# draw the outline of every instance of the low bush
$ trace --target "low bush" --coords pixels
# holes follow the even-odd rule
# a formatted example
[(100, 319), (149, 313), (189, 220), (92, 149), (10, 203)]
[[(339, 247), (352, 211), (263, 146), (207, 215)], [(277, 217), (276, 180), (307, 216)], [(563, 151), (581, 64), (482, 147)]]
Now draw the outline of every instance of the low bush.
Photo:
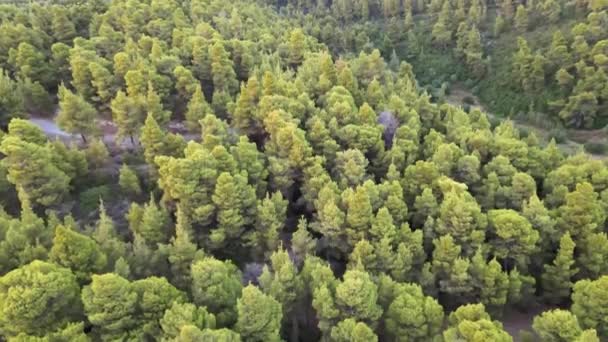
[(608, 143), (604, 142), (588, 142), (584, 144), (585, 151), (592, 154), (596, 154), (603, 155), (607, 153), (608, 151)]

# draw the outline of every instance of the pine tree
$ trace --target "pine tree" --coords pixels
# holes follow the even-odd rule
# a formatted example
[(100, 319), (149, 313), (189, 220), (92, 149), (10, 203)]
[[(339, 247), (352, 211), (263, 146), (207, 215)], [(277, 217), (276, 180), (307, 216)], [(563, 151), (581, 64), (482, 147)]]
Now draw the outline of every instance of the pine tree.
[(20, 333), (35, 335), (43, 335), (63, 326), (67, 323), (80, 317), (82, 309), (80, 302), (80, 292), (78, 283), (75, 276), (69, 269), (53, 264), (37, 260), (11, 271), (0, 277), (0, 326), (5, 336), (10, 338)]
[(237, 316), (237, 299), (241, 297), (242, 286), (241, 283), (241, 274), (237, 267), (230, 261), (220, 261), (211, 257), (207, 257), (193, 263), (191, 271), (192, 281), (191, 291), (194, 303), (197, 305), (206, 307), (212, 313), (216, 316), (218, 327), (230, 326), (236, 322)]
[(573, 288), (571, 312), (578, 318), (582, 328), (587, 329), (591, 328), (596, 330), (600, 339), (608, 338), (608, 325), (605, 318), (608, 317), (608, 301), (605, 295), (608, 288), (608, 276), (603, 276), (595, 280), (591, 280), (587, 279), (578, 281)]
[(369, 195), (366, 188), (363, 186), (358, 186), (354, 193), (348, 201), (348, 208), (346, 218), (347, 227), (346, 232), (350, 247), (353, 246), (364, 237), (367, 231), (371, 228), (372, 208)]
[(192, 282), (191, 271), (191, 264), (196, 260), (202, 259), (204, 252), (201, 248), (199, 251), (196, 244), (192, 241), (194, 233), (188, 218), (179, 205), (176, 213), (177, 221), (175, 228), (175, 236), (171, 238), (170, 243), (163, 248), (166, 248), (172, 276), (172, 283), (181, 289), (187, 289)]
[(130, 137), (132, 143), (134, 143), (134, 137), (138, 132), (141, 125), (144, 119), (144, 112), (137, 102), (139, 98), (127, 96), (123, 91), (118, 91), (115, 98), (111, 102), (111, 107), (113, 120), (118, 129), (117, 135), (121, 138)]
[(397, 296), (390, 304), (386, 312), (385, 324), (388, 333), (396, 340), (419, 341), (430, 341), (439, 337), (444, 318), (443, 308), (436, 300), (429, 296), (425, 296), (419, 286), (409, 284), (396, 291)]
[(92, 273), (99, 273), (106, 267), (107, 259), (100, 247), (94, 240), (89, 237), (62, 226), (55, 227), (55, 236), (53, 242), (53, 246), (49, 254), (50, 260), (59, 265), (71, 269), (81, 283), (88, 281)]
[(108, 273), (101, 275), (93, 275), (91, 283), (83, 288), (82, 293), (82, 301), (87, 316), (93, 327), (93, 331), (104, 339), (127, 338), (134, 327), (136, 323), (138, 294), (132, 287), (129, 281), (115, 274)]
[(558, 309), (546, 311), (534, 318), (532, 328), (542, 341), (576, 341), (576, 339), (582, 332), (582, 331), (577, 318), (569, 311)]
[(280, 335), (280, 331), (282, 316), (281, 304), (272, 297), (263, 293), (255, 286), (251, 284), (243, 288), (242, 295), (237, 304), (238, 314), (238, 320), (235, 327), (238, 332), (244, 340), (255, 342), (277, 342), (281, 340)]
[(165, 312), (172, 307), (173, 303), (183, 303), (186, 295), (177, 289), (164, 277), (159, 277), (153, 276), (147, 278), (134, 281), (130, 284), (132, 289), (138, 294), (137, 313), (136, 319), (138, 320), (138, 325), (136, 333), (143, 339), (155, 338), (160, 335), (161, 331), (158, 320), (162, 319)]
[(339, 322), (336, 326), (332, 328), (331, 333), (331, 340), (337, 342), (377, 342), (378, 338), (372, 329), (369, 328), (365, 323), (361, 322), (356, 322), (356, 320), (350, 318)]
[(132, 196), (136, 196), (141, 195), (142, 191), (138, 177), (134, 170), (131, 169), (127, 164), (123, 164), (119, 171), (119, 184), (122, 190), (128, 195)]
[(576, 190), (566, 195), (566, 203), (560, 207), (558, 211), (559, 215), (557, 222), (557, 227), (561, 233), (569, 232), (575, 242), (583, 240), (587, 236), (595, 231), (604, 221), (606, 216), (602, 209), (600, 204), (591, 184), (585, 182), (576, 185)]
[(486, 221), (485, 215), (481, 213), (481, 208), (469, 194), (450, 191), (444, 195), (444, 199), (439, 209), (439, 216), (436, 225), (436, 233), (439, 235), (451, 234), (456, 243), (461, 246), (465, 255), (472, 255), (484, 240)]
[(148, 82), (148, 88), (146, 98), (146, 108), (147, 114), (152, 115), (160, 125), (164, 125), (168, 123), (170, 119), (171, 115), (171, 111), (164, 110), (163, 105), (161, 101), (161, 97), (157, 93), (154, 88), (152, 82)]
[(210, 106), (206, 101), (200, 85), (197, 85), (194, 93), (188, 104), (187, 110), (185, 114), (186, 124), (189, 130), (193, 132), (197, 132), (200, 131), (201, 127), (200, 121), (208, 114), (214, 114)]
[(52, 81), (49, 66), (45, 59), (45, 55), (34, 46), (26, 42), (20, 42), (16, 49), (13, 48), (8, 52), (9, 56), (9, 60), (11, 63), (18, 76), (24, 79), (29, 79), (35, 82), (38, 82), (44, 86), (49, 86), (51, 81)]
[(496, 321), (492, 321), (490, 315), (486, 313), (485, 308), (483, 304), (469, 304), (460, 307), (449, 315), (449, 327), (443, 333), (444, 340), (451, 341), (468, 341), (472, 342), (477, 340), (503, 342), (511, 342), (512, 338), (507, 332), (502, 329), (502, 324)]
[(506, 24), (504, 17), (502, 15), (498, 15), (495, 21), (493, 32), (494, 36), (497, 37), (504, 31)]
[(445, 48), (452, 39), (452, 30), (450, 22), (450, 1), (445, 1), (443, 5), (437, 21), (433, 27), (432, 32), (432, 36), (435, 43), (437, 46)]
[(280, 239), (280, 234), (285, 224), (288, 201), (284, 199), (280, 192), (276, 192), (270, 196), (269, 194), (262, 200), (258, 200), (257, 207), (256, 230), (248, 237), (249, 243), (257, 252), (258, 255), (267, 255), (276, 250), (279, 245)]
[(211, 62), (211, 68), (213, 79), (214, 92), (221, 91), (232, 94), (238, 89), (238, 83), (235, 72), (233, 67), (233, 63), (224, 47), (223, 43), (219, 40), (209, 47), (209, 54)]
[(340, 318), (351, 318), (366, 323), (368, 326), (375, 327), (382, 313), (381, 307), (377, 304), (378, 290), (368, 273), (361, 269), (353, 269), (346, 272), (341, 283), (336, 286), (335, 293), (335, 304), (340, 313)]
[(541, 284), (545, 293), (544, 294), (546, 299), (553, 303), (559, 303), (569, 297), (571, 289), (573, 285), (572, 278), (579, 270), (574, 267), (574, 252), (575, 244), (569, 233), (565, 233), (560, 240), (560, 246), (558, 253), (553, 261), (552, 265), (545, 265)]
[(168, 212), (162, 205), (158, 205), (151, 195), (150, 201), (144, 205), (141, 215), (141, 220), (135, 227), (131, 227), (135, 233), (140, 234), (151, 246), (155, 246), (159, 243), (166, 243), (169, 238), (169, 226), (170, 220)]
[(98, 169), (104, 166), (109, 160), (110, 155), (106, 145), (101, 139), (93, 139), (89, 144), (85, 152), (88, 164), (91, 169)]
[(167, 309), (159, 322), (163, 333), (163, 340), (169, 340), (176, 339), (180, 334), (183, 326), (192, 325), (202, 330), (207, 329), (215, 329), (215, 316), (207, 311), (204, 307), (198, 307), (189, 303), (180, 303), (174, 302), (169, 309)]
[(72, 42), (72, 40), (77, 34), (74, 23), (70, 21), (67, 15), (67, 8), (60, 6), (55, 6), (52, 11), (51, 22), (51, 26), (52, 34), (56, 41), (61, 42), (68, 44)]
[(106, 67), (101, 64), (97, 62), (90, 62), (88, 67), (91, 77), (91, 84), (95, 89), (97, 96), (92, 98), (95, 102), (100, 104), (102, 106), (107, 106), (111, 100), (115, 90), (115, 80), (113, 75)]
[(80, 134), (82, 140), (86, 143), (86, 135), (92, 134), (96, 131), (95, 118), (97, 114), (93, 106), (87, 102), (82, 96), (73, 93), (64, 86), (61, 85), (58, 92), (60, 109), (56, 120), (59, 127), (65, 131), (74, 134)]
[(501, 3), (501, 11), (505, 18), (505, 21), (510, 22), (514, 17), (514, 5), (512, 0), (502, 0)]
[(53, 157), (48, 148), (32, 143), (24, 141), (17, 137), (13, 136), (9, 127), (9, 135), (5, 137), (0, 145), (0, 151), (6, 156), (2, 161), (3, 165), (8, 171), (7, 179), (11, 183), (15, 185), (21, 195), (27, 196), (34, 203), (46, 206), (59, 202), (69, 189), (70, 177), (53, 163)]
[(113, 268), (119, 259), (126, 256), (126, 247), (124, 242), (118, 236), (115, 225), (112, 218), (108, 215), (102, 200), (99, 206), (99, 219), (92, 234), (92, 238), (96, 241), (107, 258), (107, 265)]
[(307, 256), (314, 255), (316, 250), (317, 240), (312, 236), (308, 230), (308, 226), (307, 222), (305, 218), (301, 217), (298, 222), (297, 230), (293, 233), (291, 242), (292, 242), (291, 248), (294, 255), (296, 265), (301, 266)]
[(227, 172), (223, 172), (218, 176), (212, 199), (217, 209), (217, 219), (218, 223), (217, 228), (211, 232), (210, 243), (213, 248), (219, 248), (234, 239), (240, 238), (250, 217), (245, 216), (252, 207), (255, 199), (255, 192), (253, 188), (247, 184), (247, 180), (243, 176), (238, 174), (234, 176)]
[(514, 21), (516, 29), (520, 31), (521, 32), (525, 32), (528, 28), (528, 13), (524, 5), (518, 5), (517, 8)]
[(292, 332), (291, 337), (298, 340), (298, 322), (297, 311), (301, 303), (299, 303), (304, 290), (302, 280), (299, 275), (297, 267), (292, 261), (287, 251), (280, 248), (270, 256), (272, 270), (267, 266), (265, 266), (262, 273), (259, 278), (260, 288), (267, 294), (278, 301), (282, 306), (282, 311), (285, 318), (291, 319), (292, 325)]
[(537, 249), (536, 244), (539, 238), (539, 233), (533, 229), (531, 225), (526, 218), (511, 210), (499, 209), (501, 210), (491, 210), (488, 215), (491, 231), (495, 237), (490, 243), (493, 247), (493, 254), (505, 262), (509, 260), (514, 260), (520, 269), (524, 269), (533, 253)]
[(303, 62), (304, 58), (304, 54), (306, 47), (305, 37), (304, 32), (300, 29), (294, 29), (290, 34), (288, 44), (288, 63), (294, 68), (298, 66)]
[(194, 93), (199, 82), (195, 79), (190, 70), (180, 65), (173, 70), (173, 74), (176, 79), (175, 87), (178, 92), (178, 94), (183, 101), (186, 102), (189, 100)]

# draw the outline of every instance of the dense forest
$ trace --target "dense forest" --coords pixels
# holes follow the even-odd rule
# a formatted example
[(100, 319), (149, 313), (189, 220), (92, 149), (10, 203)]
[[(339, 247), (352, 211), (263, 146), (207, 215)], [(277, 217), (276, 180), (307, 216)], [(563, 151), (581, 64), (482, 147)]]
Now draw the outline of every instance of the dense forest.
[[(66, 1), (3, 1), (0, 13), (0, 340), (25, 342), (112, 341), (246, 342), (299, 341), (371, 342), (376, 341), (467, 342), (503, 341), (608, 342), (608, 169), (605, 161), (579, 151), (567, 154), (552, 137), (541, 137), (506, 117), (523, 116), (563, 128), (592, 129), (608, 124), (608, 0), (231, 0), (70, 0)], [(481, 108), (465, 98), (461, 105), (448, 104), (447, 97), (455, 87), (465, 87), (485, 105)], [(506, 327), (513, 317), (530, 317), (521, 325)]]

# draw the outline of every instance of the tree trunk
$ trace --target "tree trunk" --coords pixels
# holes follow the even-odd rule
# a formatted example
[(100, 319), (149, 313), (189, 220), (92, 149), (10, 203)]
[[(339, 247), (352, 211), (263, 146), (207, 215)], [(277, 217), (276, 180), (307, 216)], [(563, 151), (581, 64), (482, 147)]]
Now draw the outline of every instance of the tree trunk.
[(292, 312), (292, 323), (291, 332), (290, 341), (294, 342), (298, 342), (299, 340), (299, 331), (298, 320), (296, 312)]

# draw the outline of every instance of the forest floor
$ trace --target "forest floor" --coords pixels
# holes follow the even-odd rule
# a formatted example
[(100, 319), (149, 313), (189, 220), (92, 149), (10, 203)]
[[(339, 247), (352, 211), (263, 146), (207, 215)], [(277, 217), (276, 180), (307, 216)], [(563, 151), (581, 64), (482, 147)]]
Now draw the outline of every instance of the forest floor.
[(513, 337), (514, 342), (521, 342), (520, 332), (524, 330), (531, 331), (534, 317), (539, 314), (547, 310), (553, 309), (551, 307), (538, 305), (532, 308), (526, 312), (519, 311), (514, 309), (508, 310), (504, 313), (500, 320), (503, 325), (504, 329)]
[[(97, 138), (101, 138), (109, 148), (132, 149), (139, 146), (139, 141), (135, 136), (132, 142), (129, 138), (122, 139), (118, 138), (116, 125), (110, 120), (101, 119), (96, 121), (98, 130)], [(82, 138), (78, 135), (68, 133), (59, 128), (55, 122), (54, 118), (33, 116), (28, 120), (36, 125), (51, 139), (59, 139), (65, 142), (78, 144), (82, 143)], [(168, 130), (173, 133), (178, 133), (183, 136), (186, 141), (196, 140), (199, 139), (199, 134), (188, 133), (183, 124), (177, 121), (173, 121), (168, 124)]]
[[(516, 118), (508, 118), (494, 114), (486, 109), (477, 96), (459, 84), (455, 84), (450, 90), (450, 94), (446, 98), (446, 102), (450, 104), (463, 107), (465, 104), (465, 99), (471, 99), (475, 102), (471, 106), (471, 108), (477, 108), (488, 115), (489, 118), (495, 120), (504, 120), (508, 119), (512, 120), (516, 127), (532, 132), (540, 139), (545, 142), (550, 141), (550, 132), (546, 129), (521, 120)], [(573, 154), (584, 148), (584, 143), (599, 143), (606, 142), (606, 132), (601, 129), (590, 130), (574, 129), (567, 129), (567, 139), (563, 142), (558, 144), (559, 148), (568, 155)], [(608, 160), (608, 155), (596, 154), (587, 152), (592, 158), (600, 160)]]

